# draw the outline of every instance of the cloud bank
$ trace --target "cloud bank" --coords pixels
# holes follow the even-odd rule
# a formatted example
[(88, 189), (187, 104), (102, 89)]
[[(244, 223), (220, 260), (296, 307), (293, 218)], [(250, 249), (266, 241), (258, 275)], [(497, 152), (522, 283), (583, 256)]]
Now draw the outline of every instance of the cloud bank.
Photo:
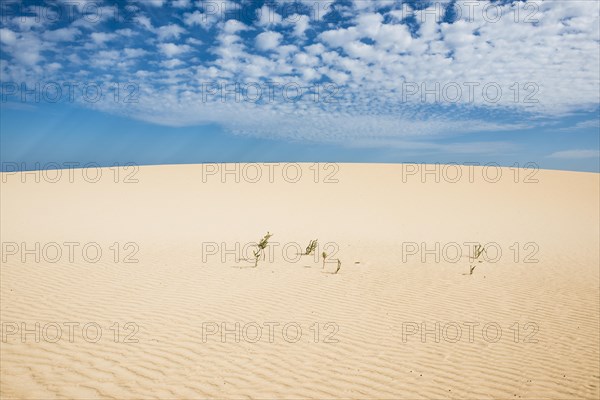
[[(536, 127), (570, 113), (596, 110), (600, 102), (599, 3), (587, 1), (421, 2), (340, 0), (279, 2), (163, 0), (131, 1), (116, 6), (102, 1), (2, 2), (0, 70), (3, 82), (18, 83), (20, 88), (13, 97), (19, 97), (22, 83), (29, 89), (40, 83), (42, 92), (49, 82), (59, 83), (63, 92), (70, 82), (80, 83), (71, 94), (75, 101), (93, 108), (172, 127), (215, 123), (236, 134), (370, 146), (395, 144), (414, 147), (430, 139), (490, 131), (506, 131)], [(92, 82), (101, 88), (103, 96), (94, 102), (80, 92)], [(7, 85), (3, 93), (12, 93), (14, 87)]]

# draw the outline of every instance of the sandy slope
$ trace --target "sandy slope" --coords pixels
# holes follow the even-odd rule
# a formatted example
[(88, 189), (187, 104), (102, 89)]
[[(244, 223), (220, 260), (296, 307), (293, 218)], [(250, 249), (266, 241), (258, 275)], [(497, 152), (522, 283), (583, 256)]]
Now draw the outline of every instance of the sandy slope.
[[(314, 173), (306, 163), (299, 183), (288, 183), (278, 171), (270, 184), (265, 165), (260, 183), (235, 182), (232, 175), (225, 184), (217, 174), (203, 181), (201, 166), (143, 166), (135, 176), (139, 183), (115, 183), (113, 171), (104, 170), (99, 183), (88, 183), (76, 172), (72, 184), (65, 174), (58, 182), (21, 183), (18, 175), (3, 176), (1, 191), (1, 231), (3, 246), (0, 315), (2, 325), (0, 392), (1, 398), (362, 398), (385, 399), (442, 398), (599, 398), (599, 174), (539, 171), (536, 183), (514, 182), (514, 171), (503, 169), (499, 183), (486, 182), (476, 167), (473, 184), (465, 176), (457, 183), (435, 182), (432, 175), (425, 184), (417, 174), (403, 181), (401, 165), (339, 165), (338, 183), (325, 183), (324, 165), (315, 184)], [(275, 234), (272, 254), (256, 268), (239, 268), (233, 256), (207, 255), (209, 241), (231, 249), (259, 239), (268, 230)], [(287, 245), (288, 257), (281, 254), (285, 243), (299, 242), (304, 246), (313, 238), (338, 244), (342, 270), (336, 275), (322, 273), (320, 262), (305, 257), (296, 262), (293, 245)], [(464, 242), (492, 243), (503, 251), (499, 261), (479, 263), (472, 276), (462, 275), (470, 267)], [(463, 252), (457, 263), (449, 252), (436, 263), (435, 254), (407, 256), (409, 241), (449, 249), (448, 243), (460, 243)], [(103, 253), (98, 263), (83, 257), (81, 247), (94, 241)], [(30, 253), (23, 263), (22, 242), (32, 250), (40, 242), (40, 263)], [(102, 328), (102, 337), (94, 344), (95, 327), (82, 334), (83, 325), (92, 321)], [(439, 321), (438, 342), (434, 333), (407, 335), (412, 328), (434, 330)], [(39, 322), (39, 343), (33, 333), (21, 337), (22, 322), (32, 331)], [(79, 242), (71, 262), (63, 242)], [(223, 323), (235, 333), (207, 335)], [(63, 250), (62, 258), (53, 261), (53, 241)], [(124, 262), (127, 255), (136, 250), (137, 263)], [(137, 326), (135, 344), (125, 338)], [(78, 323), (69, 339), (68, 322)], [(54, 343), (57, 324), (63, 335)], [(256, 327), (262, 327), (262, 335), (256, 343)], [(502, 328), (502, 336), (494, 340), (496, 327)], [(235, 323), (241, 324), (236, 342)], [(120, 249), (115, 261), (114, 241)], [(514, 242), (520, 250), (515, 260)]]

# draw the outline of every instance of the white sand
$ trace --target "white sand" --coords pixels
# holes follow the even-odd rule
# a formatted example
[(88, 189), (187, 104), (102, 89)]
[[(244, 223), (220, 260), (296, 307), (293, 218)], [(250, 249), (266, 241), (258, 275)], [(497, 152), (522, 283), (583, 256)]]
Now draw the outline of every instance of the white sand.
[[(258, 183), (221, 183), (219, 175), (202, 182), (202, 166), (143, 166), (135, 177), (140, 183), (114, 183), (112, 170), (105, 169), (99, 183), (87, 183), (78, 172), (71, 184), (66, 173), (58, 183), (21, 181), (18, 175), (3, 176), (1, 191), (1, 232), (3, 248), (0, 313), (4, 336), (1, 345), (0, 398), (107, 398), (367, 398), (371, 399), (456, 398), (595, 398), (599, 397), (599, 287), (600, 175), (589, 173), (539, 171), (536, 184), (514, 183), (512, 170), (504, 169), (499, 183), (486, 183), (477, 167), (473, 184), (465, 176), (457, 183), (421, 183), (417, 175), (402, 181), (402, 165), (340, 164), (336, 183), (315, 183), (308, 163), (298, 184), (287, 183), (279, 171), (271, 184), (266, 176)], [(427, 247), (475, 241), (496, 243), (503, 253), (500, 261), (479, 263), (472, 276), (462, 275), (470, 269), (467, 253), (456, 263), (429, 255), (423, 263), (418, 253), (403, 260), (403, 242), (426, 243)], [(203, 242), (225, 243), (230, 248), (260, 239), (268, 231), (275, 233), (272, 256), (254, 268), (234, 268), (233, 255), (223, 262), (220, 254), (203, 257)], [(337, 275), (323, 273), (320, 262), (304, 257), (299, 263), (282, 256), (283, 244), (296, 241), (304, 246), (313, 238), (338, 244), (342, 268)], [(104, 251), (99, 262), (91, 264), (82, 257), (81, 246), (94, 241)], [(437, 343), (434, 334), (403, 336), (403, 331), (424, 324), (431, 331), (439, 321), (442, 335)], [(202, 336), (223, 322), (231, 329), (239, 322), (241, 338), (237, 343), (234, 334)], [(284, 339), (281, 327), (288, 322), (298, 324), (303, 332), (296, 343)], [(87, 342), (96, 334), (92, 327), (84, 338), (81, 327), (90, 321), (99, 324), (103, 334), (96, 344)], [(40, 242), (40, 263), (31, 254), (22, 262), (22, 242), (32, 249)], [(502, 328), (502, 337), (495, 343), (482, 337), (483, 326), (489, 323), (488, 335), (495, 337), (494, 325)], [(136, 343), (124, 343), (128, 321), (137, 325)], [(21, 337), (21, 322), (29, 329), (40, 323), (40, 341), (32, 334)], [(64, 250), (61, 259), (51, 263), (53, 241)], [(64, 242), (79, 242), (71, 263)], [(136, 263), (122, 262), (137, 245)], [(252, 344), (256, 325), (263, 327), (261, 340)], [(56, 329), (54, 323), (62, 327), (62, 338), (51, 344)], [(78, 323), (70, 342), (66, 324)], [(119, 323), (120, 338), (114, 343), (114, 322)], [(268, 322), (277, 323), (270, 344)], [(119, 242), (117, 263), (110, 245)], [(516, 242), (520, 250), (516, 262), (511, 247)], [(457, 325), (462, 327), (462, 336), (454, 343)], [(471, 343), (467, 324), (472, 322), (474, 335)], [(524, 261), (537, 248), (533, 264)], [(333, 343), (325, 338), (336, 329)]]

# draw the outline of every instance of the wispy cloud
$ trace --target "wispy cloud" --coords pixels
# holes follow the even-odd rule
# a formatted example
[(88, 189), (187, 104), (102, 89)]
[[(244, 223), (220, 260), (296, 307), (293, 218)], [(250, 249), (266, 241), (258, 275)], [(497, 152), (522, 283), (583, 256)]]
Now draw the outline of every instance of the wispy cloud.
[(600, 158), (600, 150), (580, 149), (578, 150), (568, 150), (555, 152), (549, 155), (548, 158), (563, 159), (579, 159), (596, 158)]
[(586, 129), (595, 129), (600, 130), (600, 119), (595, 119), (591, 120), (581, 121), (574, 124), (574, 125), (558, 129), (561, 131), (574, 131)]

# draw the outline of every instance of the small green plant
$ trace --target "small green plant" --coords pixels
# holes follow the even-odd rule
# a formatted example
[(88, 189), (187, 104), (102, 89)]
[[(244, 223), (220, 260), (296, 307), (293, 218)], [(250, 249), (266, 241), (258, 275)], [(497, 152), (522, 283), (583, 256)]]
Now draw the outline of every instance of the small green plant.
[[(477, 244), (474, 249), (474, 253), (472, 258), (471, 256), (470, 258), (473, 262), (477, 261), (478, 263), (482, 263), (483, 261), (479, 259), (483, 253), (487, 254), (485, 249), (481, 244)], [(463, 275), (472, 275), (477, 265), (476, 264), (474, 265), (470, 265), (469, 273)]]
[[(474, 259), (477, 260), (478, 260), (481, 255), (486, 252), (485, 248), (480, 244), (477, 244), (477, 245), (474, 250)], [(480, 260), (479, 262), (481, 262)]]
[(264, 251), (268, 244), (268, 240), (274, 235), (269, 233), (271, 232), (267, 232), (267, 234), (259, 241), (257, 245), (257, 249), (253, 252), (255, 259), (255, 263), (254, 267), (257, 267), (259, 261), (262, 256), (264, 259)]
[(323, 269), (325, 268), (325, 264), (327, 256), (326, 252), (322, 252), (323, 264)]
[(310, 255), (314, 252), (317, 247), (318, 241), (318, 239), (314, 239), (316, 240), (311, 240), (306, 248), (305, 253), (301, 254), (304, 255)]
[(341, 262), (338, 258), (337, 263), (337, 268), (334, 273), (335, 274), (337, 274), (341, 268)]

